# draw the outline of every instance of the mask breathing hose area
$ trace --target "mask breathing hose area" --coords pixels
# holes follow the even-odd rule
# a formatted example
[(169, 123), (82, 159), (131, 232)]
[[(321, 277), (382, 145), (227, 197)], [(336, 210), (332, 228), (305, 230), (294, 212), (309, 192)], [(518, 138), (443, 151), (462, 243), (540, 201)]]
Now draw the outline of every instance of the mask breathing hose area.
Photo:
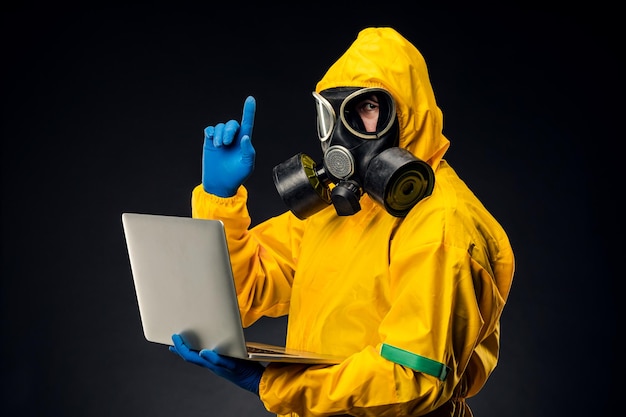
[(387, 212), (396, 217), (405, 217), (413, 207), (423, 199), (431, 195), (434, 188), (435, 178), (432, 168), (425, 162), (415, 157), (406, 149), (392, 147), (381, 152), (368, 163), (362, 188), (358, 182), (350, 179), (341, 179), (335, 184), (322, 164), (318, 167), (310, 156), (299, 153), (273, 168), (273, 178), (275, 186), (284, 203), (297, 217), (303, 220), (332, 204), (339, 216), (353, 215), (361, 209), (359, 200), (365, 192), (378, 204), (384, 207)]

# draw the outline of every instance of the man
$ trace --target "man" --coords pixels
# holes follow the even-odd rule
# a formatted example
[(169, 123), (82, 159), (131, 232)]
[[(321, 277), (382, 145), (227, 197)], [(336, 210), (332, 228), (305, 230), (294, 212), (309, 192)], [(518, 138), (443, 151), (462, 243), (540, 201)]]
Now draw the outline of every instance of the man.
[(325, 157), (319, 163), (301, 153), (274, 167), (274, 183), (289, 210), (250, 229), (245, 182), (254, 169), (255, 150), (251, 141), (256, 103), (253, 97), (246, 99), (241, 123), (234, 120), (206, 128), (203, 161), (203, 182), (192, 191), (192, 216), (221, 219), (225, 224), (243, 323), (247, 327), (263, 316), (289, 315), (286, 345), (292, 348), (346, 356), (338, 365), (269, 364), (266, 368), (256, 363), (224, 357), (210, 351), (190, 351), (180, 335), (173, 335), (173, 350), (186, 360), (205, 367), (259, 396), (268, 411), (281, 415), (303, 416), (340, 415), (369, 416), (397, 415), (472, 416), (465, 399), (480, 391), (497, 364), (500, 344), (500, 320), (514, 274), (514, 255), (505, 231), (443, 158), (450, 142), (443, 134), (443, 116), (435, 100), (424, 59), (412, 44), (392, 28), (366, 28), (317, 84), (313, 97), (317, 104), (319, 140)]

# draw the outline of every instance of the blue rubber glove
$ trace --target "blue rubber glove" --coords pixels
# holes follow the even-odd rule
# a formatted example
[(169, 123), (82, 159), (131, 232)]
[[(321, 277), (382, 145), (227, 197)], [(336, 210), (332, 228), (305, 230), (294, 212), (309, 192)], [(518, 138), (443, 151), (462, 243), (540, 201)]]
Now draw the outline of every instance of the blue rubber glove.
[(202, 182), (204, 190), (208, 193), (223, 197), (230, 197), (236, 194), (238, 188), (251, 174), (254, 168), (255, 158), (255, 150), (251, 142), (256, 106), (255, 98), (249, 95), (244, 104), (241, 125), (235, 119), (230, 121), (205, 128), (204, 133), (204, 138), (202, 172)]
[(177, 354), (184, 359), (184, 360), (209, 369), (217, 375), (226, 379), (246, 390), (258, 396), (260, 380), (265, 367), (257, 362), (244, 360), (220, 355), (211, 350), (204, 349), (199, 352), (189, 349), (180, 335), (175, 334), (171, 337), (175, 345), (168, 347), (170, 351)]

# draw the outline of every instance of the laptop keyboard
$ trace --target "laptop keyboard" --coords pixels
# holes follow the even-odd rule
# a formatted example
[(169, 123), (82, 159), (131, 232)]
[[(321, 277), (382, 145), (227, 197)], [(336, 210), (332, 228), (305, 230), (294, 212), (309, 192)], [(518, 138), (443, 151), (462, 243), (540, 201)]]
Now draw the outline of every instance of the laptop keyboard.
[(283, 353), (279, 351), (274, 349), (266, 349), (257, 347), (249, 346), (248, 345), (247, 350), (250, 353), (265, 353), (272, 354)]

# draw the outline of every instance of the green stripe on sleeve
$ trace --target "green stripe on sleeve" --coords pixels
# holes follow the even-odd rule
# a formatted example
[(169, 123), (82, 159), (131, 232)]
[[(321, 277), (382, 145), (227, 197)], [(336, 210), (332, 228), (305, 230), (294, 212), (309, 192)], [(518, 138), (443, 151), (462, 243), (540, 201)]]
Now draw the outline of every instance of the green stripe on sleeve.
[(402, 349), (397, 348), (383, 343), (380, 353), (382, 357), (388, 360), (401, 365), (406, 366), (412, 369), (435, 377), (443, 381), (445, 380), (450, 369), (443, 364), (428, 358), (417, 355)]

